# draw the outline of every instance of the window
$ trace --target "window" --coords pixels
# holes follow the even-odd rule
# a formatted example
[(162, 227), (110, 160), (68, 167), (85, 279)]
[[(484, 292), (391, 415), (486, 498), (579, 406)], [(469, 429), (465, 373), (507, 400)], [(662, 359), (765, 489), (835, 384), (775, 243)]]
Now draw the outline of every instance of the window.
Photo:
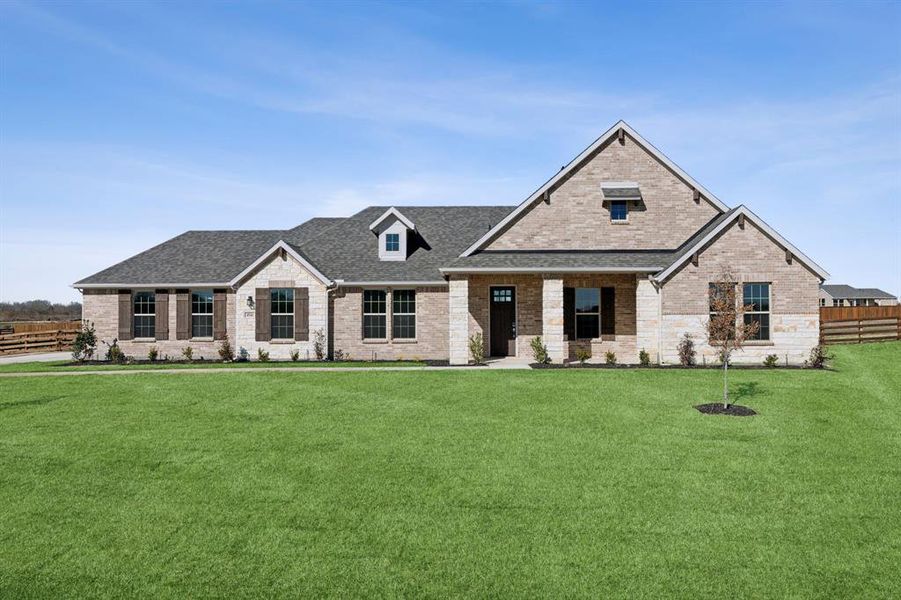
[(213, 291), (194, 291), (191, 296), (192, 330), (192, 338), (213, 337)]
[(387, 337), (386, 330), (386, 292), (383, 290), (364, 290), (363, 297), (363, 335), (364, 339), (384, 339)]
[(770, 283), (746, 283), (743, 287), (743, 302), (746, 307), (746, 311), (744, 315), (744, 324), (759, 323), (758, 330), (755, 335), (749, 337), (748, 339), (759, 340), (770, 340), (770, 325), (769, 321), (770, 317)]
[(139, 338), (155, 338), (155, 296), (154, 292), (135, 292), (133, 299), (134, 325), (134, 337)]
[(826, 305), (826, 299), (824, 298), (820, 298), (819, 303), (821, 307), (825, 307)]
[[(735, 285), (733, 284), (725, 287), (715, 283), (709, 283), (709, 314), (710, 322), (709, 326), (712, 331), (715, 327), (714, 323), (717, 315), (720, 314), (716, 310), (715, 302), (725, 300), (733, 306), (731, 313), (733, 318), (735, 318)], [(733, 339), (735, 334), (735, 329), (733, 328), (727, 339)], [(720, 329), (717, 325), (715, 329)], [(722, 324), (718, 322), (716, 325)]]
[(611, 221), (628, 221), (628, 205), (627, 201), (612, 201), (610, 204)]
[(598, 338), (600, 334), (600, 289), (596, 288), (575, 288), (576, 339), (591, 339)]
[(294, 335), (294, 290), (290, 288), (274, 288), (270, 290), (271, 304), (271, 339), (293, 339)]
[(400, 339), (412, 339), (416, 337), (415, 290), (394, 290), (392, 293), (392, 337)]
[(512, 302), (512, 290), (509, 288), (500, 288), (498, 289), (492, 289), (493, 298), (493, 302), (498, 303), (507, 303)]
[(389, 252), (395, 252), (400, 251), (399, 234), (395, 233), (388, 233), (385, 237), (385, 250)]

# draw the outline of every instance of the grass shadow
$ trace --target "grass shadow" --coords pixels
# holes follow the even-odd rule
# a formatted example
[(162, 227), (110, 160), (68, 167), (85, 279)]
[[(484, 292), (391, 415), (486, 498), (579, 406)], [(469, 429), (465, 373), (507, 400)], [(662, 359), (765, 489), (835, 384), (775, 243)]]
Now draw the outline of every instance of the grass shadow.
[(755, 397), (763, 393), (763, 391), (758, 382), (746, 382), (738, 385), (734, 394), (733, 401), (737, 403), (743, 400)]
[(29, 406), (36, 406), (45, 405), (62, 399), (64, 396), (58, 396), (54, 397), (47, 397), (28, 400), (24, 400), (5, 403), (0, 403), (0, 411)]

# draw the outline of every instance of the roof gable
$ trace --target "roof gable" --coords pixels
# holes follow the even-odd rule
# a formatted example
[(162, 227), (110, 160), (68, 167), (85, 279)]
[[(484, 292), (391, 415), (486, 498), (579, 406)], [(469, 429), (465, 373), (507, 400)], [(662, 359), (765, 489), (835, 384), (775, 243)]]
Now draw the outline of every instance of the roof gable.
[(693, 188), (699, 196), (708, 202), (721, 212), (726, 212), (729, 208), (708, 190), (680, 168), (627, 124), (621, 120), (599, 137), (557, 173), (535, 191), (503, 219), (462, 252), (460, 256), (465, 257), (483, 249), (521, 216), (539, 202), (548, 198), (547, 194), (560, 182), (566, 178), (605, 144), (617, 137), (627, 135), (644, 150), (680, 179)]

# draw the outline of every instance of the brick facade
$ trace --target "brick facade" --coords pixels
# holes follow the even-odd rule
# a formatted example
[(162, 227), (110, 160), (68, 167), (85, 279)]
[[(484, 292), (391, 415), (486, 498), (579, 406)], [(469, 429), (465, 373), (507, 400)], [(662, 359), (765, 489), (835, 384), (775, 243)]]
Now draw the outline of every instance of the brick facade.
[[(719, 213), (716, 208), (703, 199), (695, 203), (692, 189), (630, 137), (626, 136), (624, 146), (614, 139), (601, 147), (579, 167), (575, 169), (550, 193), (550, 203), (538, 202), (488, 246), (490, 250), (554, 249), (675, 249)], [(642, 211), (630, 208), (627, 223), (611, 223), (608, 206), (602, 202), (601, 183), (607, 181), (638, 181), (644, 202)]]
[(448, 359), (448, 288), (442, 286), (416, 287), (415, 305), (416, 315), (416, 338), (412, 340), (406, 339), (392, 339), (392, 294), (395, 289), (412, 289), (403, 286), (394, 288), (371, 288), (386, 290), (386, 312), (387, 340), (363, 340), (363, 288), (351, 287), (334, 290), (330, 298), (330, 311), (333, 316), (333, 350), (341, 350), (346, 358), (360, 360), (393, 360)]
[(724, 265), (728, 265), (739, 282), (770, 283), (771, 308), (770, 317), (771, 341), (749, 343), (745, 350), (735, 354), (735, 361), (758, 363), (768, 354), (777, 354), (782, 362), (800, 363), (807, 357), (810, 349), (818, 343), (819, 331), (818, 295), (820, 281), (818, 276), (797, 260), (787, 261), (785, 251), (750, 221), (746, 221), (743, 229), (736, 222), (700, 253), (697, 267), (690, 260), (662, 286), (661, 358), (666, 362), (678, 362), (676, 346), (683, 333), (691, 333), (695, 339), (700, 359), (713, 360), (716, 352), (706, 342), (705, 323), (708, 317), (708, 285), (716, 279)]
[(629, 364), (638, 362), (636, 306), (636, 295), (637, 283), (635, 274), (588, 274), (575, 276), (563, 276), (563, 287), (584, 288), (614, 287), (615, 291), (615, 334), (604, 334), (599, 338), (591, 340), (566, 340), (564, 354), (569, 361), (576, 360), (577, 348), (589, 348), (593, 357), (588, 362), (604, 362), (606, 351), (612, 351), (616, 354), (618, 363)]

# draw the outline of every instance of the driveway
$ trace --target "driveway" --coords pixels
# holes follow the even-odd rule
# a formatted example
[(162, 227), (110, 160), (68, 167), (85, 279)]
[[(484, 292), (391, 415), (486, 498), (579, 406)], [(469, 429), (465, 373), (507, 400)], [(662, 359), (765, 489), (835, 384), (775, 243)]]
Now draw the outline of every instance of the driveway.
[(45, 362), (71, 359), (71, 352), (54, 352), (52, 353), (34, 353), (0, 357), (0, 364), (22, 363), (29, 362)]

